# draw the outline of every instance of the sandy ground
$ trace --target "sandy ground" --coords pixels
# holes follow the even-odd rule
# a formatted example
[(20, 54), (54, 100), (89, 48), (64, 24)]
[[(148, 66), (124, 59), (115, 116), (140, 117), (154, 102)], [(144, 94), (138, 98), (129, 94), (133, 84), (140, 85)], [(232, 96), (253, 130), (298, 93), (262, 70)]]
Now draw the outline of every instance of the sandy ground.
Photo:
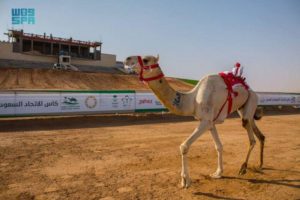
[(229, 119), (222, 125), (217, 125), (224, 147), (224, 178), (216, 180), (209, 178), (208, 174), (212, 173), (216, 168), (216, 154), (211, 136), (208, 131), (191, 147), (189, 155), (189, 163), (193, 185), (188, 189), (180, 189), (180, 175), (181, 163), (179, 149), (179, 145), (193, 130), (197, 125), (198, 121), (172, 121), (162, 118), (152, 120), (140, 118), (126, 119), (103, 120), (93, 117), (46, 119), (0, 120), (0, 199), (103, 199), (107, 200), (116, 199), (226, 199), (230, 200), (245, 199), (300, 199), (300, 115), (265, 116), (258, 124), (262, 131), (266, 136), (265, 163), (263, 171), (257, 171), (259, 149), (257, 144), (251, 157), (247, 174), (243, 176), (238, 175), (239, 168), (245, 157), (248, 145), (247, 136), (241, 125), (239, 118)]
[[(70, 71), (61, 71), (49, 69), (29, 69), (7, 68), (0, 68), (0, 90), (21, 89), (36, 89), (59, 90), (129, 90), (149, 90), (148, 86), (139, 81), (137, 75), (126, 75), (103, 73), (97, 72), (99, 73), (78, 72)], [(178, 90), (190, 90), (193, 86), (177, 79), (171, 78), (167, 78), (167, 79), (171, 86)]]

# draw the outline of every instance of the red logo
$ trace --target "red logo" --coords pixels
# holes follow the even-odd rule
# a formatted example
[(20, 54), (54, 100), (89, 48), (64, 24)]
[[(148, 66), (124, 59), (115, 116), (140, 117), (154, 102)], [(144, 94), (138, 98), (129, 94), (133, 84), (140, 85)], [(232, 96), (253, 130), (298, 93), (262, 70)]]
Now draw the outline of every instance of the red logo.
[(143, 100), (139, 100), (139, 104), (152, 104), (152, 100), (150, 99), (141, 99)]

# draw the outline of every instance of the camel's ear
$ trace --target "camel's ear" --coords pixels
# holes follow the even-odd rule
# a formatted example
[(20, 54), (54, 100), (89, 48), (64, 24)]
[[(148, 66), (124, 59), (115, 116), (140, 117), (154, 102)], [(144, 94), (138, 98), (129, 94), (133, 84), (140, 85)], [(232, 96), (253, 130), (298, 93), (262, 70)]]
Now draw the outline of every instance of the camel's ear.
[(156, 58), (158, 63), (159, 59), (159, 54), (158, 53)]

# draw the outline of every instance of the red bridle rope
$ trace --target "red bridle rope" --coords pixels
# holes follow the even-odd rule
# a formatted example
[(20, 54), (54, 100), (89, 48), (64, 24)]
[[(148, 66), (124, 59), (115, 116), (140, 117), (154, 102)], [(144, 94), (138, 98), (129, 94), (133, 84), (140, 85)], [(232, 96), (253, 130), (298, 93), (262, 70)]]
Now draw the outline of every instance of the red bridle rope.
[(144, 66), (141, 56), (136, 57), (138, 58), (138, 62), (141, 68), (140, 71), (139, 75), (139, 79), (142, 81), (149, 82), (149, 81), (161, 79), (161, 78), (165, 76), (164, 75), (162, 72), (158, 75), (153, 77), (145, 78), (144, 79), (143, 74), (144, 70), (148, 70), (158, 68), (159, 66), (158, 64), (148, 65), (149, 66)]

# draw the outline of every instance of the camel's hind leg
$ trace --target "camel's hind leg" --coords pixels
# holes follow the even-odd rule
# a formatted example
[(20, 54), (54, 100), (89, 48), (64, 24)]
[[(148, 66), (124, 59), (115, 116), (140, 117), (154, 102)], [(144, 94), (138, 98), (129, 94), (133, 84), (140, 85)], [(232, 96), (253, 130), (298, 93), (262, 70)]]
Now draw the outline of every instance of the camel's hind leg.
[(253, 148), (254, 148), (256, 142), (254, 136), (252, 126), (253, 120), (251, 120), (243, 119), (243, 126), (247, 131), (250, 144), (248, 150), (245, 162), (242, 165), (239, 172), (240, 175), (244, 175), (246, 172), (249, 158)]
[(257, 96), (254, 92), (250, 90), (249, 92), (249, 96), (247, 100), (247, 101), (242, 108), (238, 110), (238, 112), (242, 119), (243, 125), (243, 126), (247, 131), (248, 136), (250, 144), (249, 147), (245, 162), (243, 163), (239, 172), (240, 175), (242, 175), (246, 173), (246, 171), (248, 163), (249, 158), (253, 148), (254, 148), (256, 142), (254, 136), (253, 123), (254, 125), (254, 117), (253, 119), (257, 106)]
[(255, 123), (255, 121), (253, 121), (253, 129), (255, 136), (259, 139), (260, 143), (260, 168), (262, 168), (263, 164), (263, 157), (264, 147), (265, 137), (262, 133), (258, 128)]

